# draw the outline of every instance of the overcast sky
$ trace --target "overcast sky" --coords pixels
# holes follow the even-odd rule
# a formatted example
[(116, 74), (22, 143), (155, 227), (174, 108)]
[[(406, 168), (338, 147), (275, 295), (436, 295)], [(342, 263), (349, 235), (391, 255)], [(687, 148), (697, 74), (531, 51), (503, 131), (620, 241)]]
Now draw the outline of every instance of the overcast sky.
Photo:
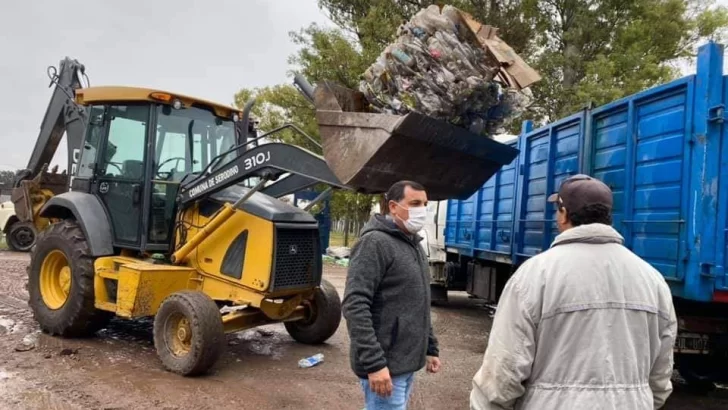
[[(25, 2), (4, 1), (0, 14), (0, 131), (0, 169), (13, 169), (25, 167), (36, 139), (52, 90), (48, 88), (47, 65), (57, 66), (62, 57), (69, 56), (84, 64), (92, 85), (128, 85), (164, 89), (229, 104), (233, 103), (233, 94), (241, 88), (272, 85), (287, 81), (287, 58), (296, 50), (287, 33), (312, 23), (331, 24), (318, 8), (315, 0), (160, 0), (150, 1), (34, 0)], [(60, 146), (54, 161), (65, 168), (65, 146)], [(728, 0), (718, 0), (724, 5)]]
[[(25, 167), (38, 134), (40, 125), (52, 92), (46, 72), (47, 66), (56, 65), (66, 56), (77, 59), (84, 64), (92, 85), (128, 85), (162, 89), (200, 97), (226, 104), (232, 104), (234, 95), (240, 88), (273, 85), (287, 81), (287, 57), (296, 50), (287, 33), (315, 22), (330, 24), (315, 0), (160, 0), (150, 1), (34, 0), (25, 2), (4, 1), (0, 14), (0, 142), (0, 169), (13, 169)], [(65, 168), (66, 147), (60, 147), (55, 158), (61, 169)]]

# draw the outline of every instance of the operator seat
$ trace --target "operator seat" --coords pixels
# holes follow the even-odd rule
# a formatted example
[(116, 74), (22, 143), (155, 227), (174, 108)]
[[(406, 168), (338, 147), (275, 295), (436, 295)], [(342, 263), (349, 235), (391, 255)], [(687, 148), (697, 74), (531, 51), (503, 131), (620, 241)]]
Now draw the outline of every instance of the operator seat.
[(136, 160), (124, 160), (122, 167), (123, 177), (135, 180), (140, 180), (143, 178), (144, 172), (143, 162)]

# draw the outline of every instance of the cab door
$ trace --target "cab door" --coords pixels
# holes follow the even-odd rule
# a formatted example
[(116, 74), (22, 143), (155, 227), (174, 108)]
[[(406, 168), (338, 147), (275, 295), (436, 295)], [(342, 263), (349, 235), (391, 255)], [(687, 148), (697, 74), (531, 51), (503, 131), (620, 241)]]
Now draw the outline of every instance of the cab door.
[(108, 132), (103, 149), (103, 155), (99, 161), (97, 182), (94, 188), (98, 196), (105, 205), (112, 223), (114, 246), (135, 248), (140, 246), (142, 227), (142, 206), (146, 176), (146, 157), (150, 106), (146, 104), (132, 105), (110, 105), (107, 116)]

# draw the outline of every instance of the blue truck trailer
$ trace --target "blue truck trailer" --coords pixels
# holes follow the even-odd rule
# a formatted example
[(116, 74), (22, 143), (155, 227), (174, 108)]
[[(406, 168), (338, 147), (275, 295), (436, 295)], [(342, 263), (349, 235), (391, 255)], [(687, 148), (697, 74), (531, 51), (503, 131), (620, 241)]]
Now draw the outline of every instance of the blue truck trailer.
[(614, 227), (625, 237), (625, 245), (660, 271), (672, 290), (679, 320), (679, 337), (675, 347), (676, 366), (683, 377), (690, 382), (728, 382), (728, 273), (725, 268), (728, 261), (726, 238), (728, 231), (728, 129), (725, 107), (728, 103), (728, 76), (723, 75), (724, 46), (711, 41), (699, 48), (696, 73), (596, 108), (590, 108), (537, 129), (524, 121), (522, 133), (508, 143), (520, 150), (519, 156), (510, 164), (504, 167), (468, 200), (447, 200), (443, 259), (431, 263), (433, 300), (446, 300), (448, 290), (464, 291), (495, 304), (508, 278), (524, 261), (548, 248), (556, 235), (555, 210), (545, 199), (570, 175), (584, 173), (597, 177), (610, 186), (614, 194)]

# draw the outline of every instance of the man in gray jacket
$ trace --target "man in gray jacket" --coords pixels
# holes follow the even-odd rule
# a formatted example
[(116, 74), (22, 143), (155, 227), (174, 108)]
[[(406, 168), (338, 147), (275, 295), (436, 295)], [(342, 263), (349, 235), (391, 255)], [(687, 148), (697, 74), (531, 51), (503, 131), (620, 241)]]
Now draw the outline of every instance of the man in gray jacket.
[(388, 216), (374, 215), (362, 230), (360, 238), (352, 249), (342, 307), (351, 341), (350, 356), (352, 369), (359, 378), (364, 392), (367, 409), (405, 409), (410, 396), (414, 373), (427, 365), (427, 372), (436, 373), (440, 367), (438, 344), (431, 327), (428, 259), (419, 243), (423, 239), (416, 234), (422, 229), (427, 217), (427, 197), (424, 187), (413, 181), (401, 181), (392, 186), (386, 196), (389, 212)]
[(672, 390), (673, 348), (677, 330), (676, 316), (669, 287), (661, 273), (623, 246), (623, 238), (612, 226), (612, 192), (604, 183), (585, 175), (577, 175), (564, 180), (558, 192), (547, 199), (556, 205), (556, 220), (560, 232), (549, 249), (527, 260), (508, 281), (500, 299), (482, 365), (473, 378), (470, 400), (472, 410), (501, 409), (639, 409), (650, 410), (662, 407)]

